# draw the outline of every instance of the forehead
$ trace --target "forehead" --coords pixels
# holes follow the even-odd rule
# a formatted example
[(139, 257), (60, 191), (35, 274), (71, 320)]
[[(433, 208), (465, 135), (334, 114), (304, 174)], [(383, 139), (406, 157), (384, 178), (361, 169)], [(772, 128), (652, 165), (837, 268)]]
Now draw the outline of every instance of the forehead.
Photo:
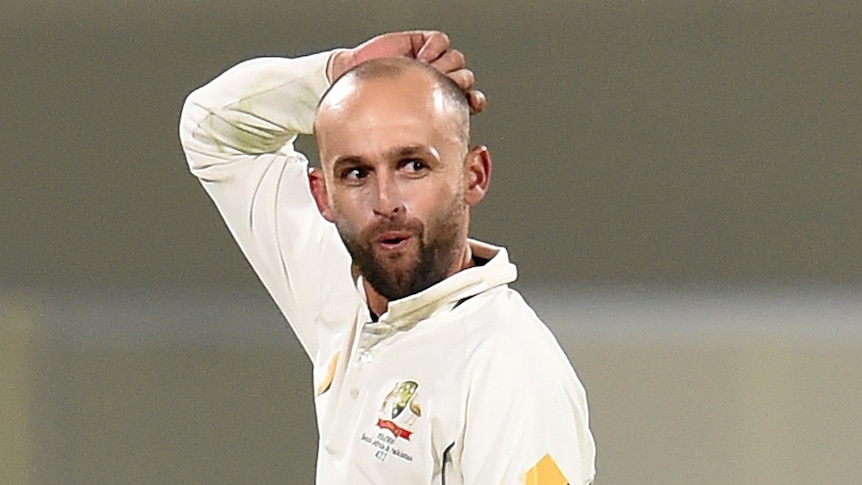
[(393, 77), (366, 79), (343, 79), (329, 92), (319, 108), (315, 124), (315, 132), (323, 162), (342, 156), (368, 156), (389, 151), (396, 146), (431, 146), (452, 143), (458, 141), (457, 116), (447, 102), (442, 91), (426, 73), (408, 71)]

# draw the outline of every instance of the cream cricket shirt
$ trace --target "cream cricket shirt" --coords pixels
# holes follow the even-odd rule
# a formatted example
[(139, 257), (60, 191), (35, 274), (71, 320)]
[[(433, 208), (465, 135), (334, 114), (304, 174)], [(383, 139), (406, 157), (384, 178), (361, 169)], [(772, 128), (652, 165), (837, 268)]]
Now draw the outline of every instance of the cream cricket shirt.
[(329, 83), (324, 74), (329, 52), (296, 59), (260, 58), (239, 64), (189, 96), (182, 112), (180, 134), (190, 167), (214, 201), (235, 239), (289, 322), (313, 362), (319, 442), (316, 482), (321, 485), (360, 484), (477, 484), (584, 485), (593, 480), (595, 448), (589, 428), (585, 391), (558, 343), (517, 292), (506, 286), (517, 277), (504, 249), (470, 241), (475, 255), (489, 262), (467, 269), (420, 293), (391, 303), (387, 312), (372, 323), (360, 283), (351, 278), (350, 259), (334, 227), (320, 216), (309, 190), (306, 158), (292, 148), (296, 135), (311, 133), (316, 104)]

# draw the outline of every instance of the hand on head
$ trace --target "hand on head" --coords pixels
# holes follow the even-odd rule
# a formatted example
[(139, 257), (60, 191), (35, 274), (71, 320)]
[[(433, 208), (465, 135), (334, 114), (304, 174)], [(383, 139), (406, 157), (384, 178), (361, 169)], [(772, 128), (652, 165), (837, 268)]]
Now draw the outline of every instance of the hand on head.
[(464, 92), (468, 99), (472, 115), (484, 110), (487, 101), (483, 93), (475, 89), (475, 77), (472, 71), (466, 67), (466, 59), (460, 51), (452, 48), (448, 36), (440, 31), (409, 31), (384, 34), (373, 38), (352, 49), (339, 51), (331, 58), (328, 70), (329, 79), (333, 81), (352, 68), (368, 60), (385, 57), (409, 57), (426, 62), (452, 79)]

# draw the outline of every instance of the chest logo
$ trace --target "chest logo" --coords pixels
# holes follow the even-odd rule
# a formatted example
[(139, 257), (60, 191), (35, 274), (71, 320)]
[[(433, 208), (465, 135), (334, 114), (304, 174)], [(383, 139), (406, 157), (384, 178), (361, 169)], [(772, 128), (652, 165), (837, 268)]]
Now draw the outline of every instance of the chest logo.
[(386, 396), (378, 412), (377, 426), (381, 429), (390, 431), (396, 439), (400, 438), (409, 441), (413, 432), (411, 429), (417, 418), (421, 417), (422, 411), (420, 404), (416, 400), (417, 392), (419, 388), (419, 383), (413, 380), (398, 381)]
[(419, 382), (412, 380), (403, 380), (396, 383), (384, 398), (382, 403), (376, 414), (377, 420), (374, 433), (362, 433), (360, 440), (374, 449), (374, 458), (381, 462), (385, 461), (389, 456), (393, 456), (405, 462), (414, 462), (414, 457), (410, 448), (416, 446), (402, 441), (410, 442), (416, 420), (422, 416), (422, 409), (417, 400), (417, 393), (419, 389)]

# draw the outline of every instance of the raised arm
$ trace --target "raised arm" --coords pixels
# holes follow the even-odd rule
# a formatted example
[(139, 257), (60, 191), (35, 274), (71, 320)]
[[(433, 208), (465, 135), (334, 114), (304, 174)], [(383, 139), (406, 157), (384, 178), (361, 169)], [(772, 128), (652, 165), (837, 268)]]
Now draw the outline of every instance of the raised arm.
[(314, 359), (317, 347), (314, 323), (327, 300), (353, 291), (349, 270), (349, 259), (333, 227), (319, 215), (308, 188), (306, 158), (292, 147), (297, 134), (310, 133), (317, 101), (329, 84), (325, 70), (332, 53), (322, 53), (297, 59), (263, 58), (246, 61), (230, 69), (188, 97), (180, 120), (180, 137), (189, 165), (215, 203), (239, 246), (286, 317), (309, 355)]
[(378, 36), (354, 48), (322, 53), (300, 58), (260, 58), (244, 62), (230, 69), (188, 96), (181, 115), (180, 137), (189, 165), (213, 200), (245, 255), (288, 320), (310, 357), (314, 359), (317, 351), (316, 324), (323, 309), (337, 308), (356, 296), (350, 272), (350, 260), (334, 227), (320, 216), (309, 190), (307, 159), (294, 150), (293, 143), (298, 134), (311, 134), (317, 103), (332, 81), (359, 63), (379, 57), (406, 56), (423, 60), (450, 76), (467, 93), (473, 112), (480, 112), (485, 106), (485, 96), (473, 89), (474, 79), (460, 52), (451, 49), (446, 34), (430, 31), (412, 31)]

